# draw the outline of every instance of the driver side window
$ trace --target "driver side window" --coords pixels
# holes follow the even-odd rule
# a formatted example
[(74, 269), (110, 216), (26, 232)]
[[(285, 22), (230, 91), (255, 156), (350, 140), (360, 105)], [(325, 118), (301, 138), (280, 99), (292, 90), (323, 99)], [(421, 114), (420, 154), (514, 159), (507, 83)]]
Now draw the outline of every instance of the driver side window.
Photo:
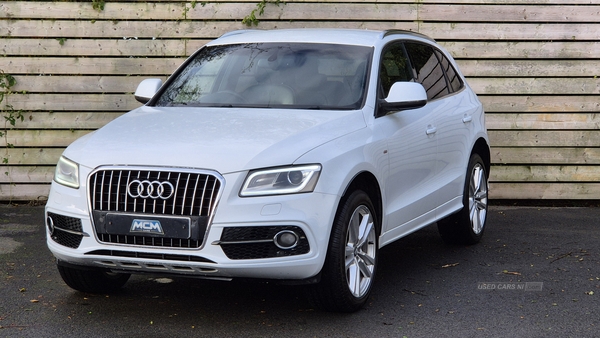
[(404, 47), (402, 43), (394, 43), (393, 45), (387, 46), (382, 55), (379, 73), (380, 85), (379, 83), (380, 94), (382, 98), (387, 97), (390, 89), (395, 82), (410, 81), (413, 79), (412, 72)]

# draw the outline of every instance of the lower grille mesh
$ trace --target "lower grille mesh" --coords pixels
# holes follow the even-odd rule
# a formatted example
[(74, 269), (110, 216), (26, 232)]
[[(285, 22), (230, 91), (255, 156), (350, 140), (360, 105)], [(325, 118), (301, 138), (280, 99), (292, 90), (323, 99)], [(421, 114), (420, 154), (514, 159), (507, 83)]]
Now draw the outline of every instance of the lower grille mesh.
[[(229, 259), (257, 259), (279, 257), (298, 255), (308, 253), (310, 249), (309, 244), (304, 232), (299, 227), (293, 226), (269, 226), (265, 227), (232, 227), (224, 229), (221, 238), (221, 248)], [(285, 230), (289, 230), (294, 232), (299, 235), (299, 240), (297, 246), (291, 249), (282, 249), (276, 246), (273, 241), (265, 242), (267, 240), (272, 240), (277, 233)], [(226, 243), (228, 242), (239, 242), (237, 243)]]
[(56, 214), (49, 212), (48, 216), (52, 221), (54, 226), (54, 230), (51, 236), (52, 240), (61, 245), (71, 248), (75, 249), (79, 247), (84, 235), (74, 234), (63, 230), (68, 230), (81, 233), (83, 232), (81, 223), (81, 219)]
[(167, 238), (144, 236), (115, 235), (112, 234), (98, 233), (98, 237), (101, 242), (120, 244), (136, 245), (147, 246), (160, 247), (183, 248), (198, 248), (202, 242), (196, 240)]

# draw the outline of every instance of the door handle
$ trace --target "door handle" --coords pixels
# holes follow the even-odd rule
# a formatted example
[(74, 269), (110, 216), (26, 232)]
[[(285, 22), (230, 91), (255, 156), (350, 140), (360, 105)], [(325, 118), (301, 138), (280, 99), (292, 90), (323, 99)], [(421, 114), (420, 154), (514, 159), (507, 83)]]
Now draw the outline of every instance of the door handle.
[(472, 116), (470, 115), (465, 114), (462, 119), (463, 124), (464, 123), (467, 123), (472, 121)]
[(437, 128), (431, 125), (428, 125), (427, 127), (426, 134), (429, 135), (435, 134), (437, 132)]

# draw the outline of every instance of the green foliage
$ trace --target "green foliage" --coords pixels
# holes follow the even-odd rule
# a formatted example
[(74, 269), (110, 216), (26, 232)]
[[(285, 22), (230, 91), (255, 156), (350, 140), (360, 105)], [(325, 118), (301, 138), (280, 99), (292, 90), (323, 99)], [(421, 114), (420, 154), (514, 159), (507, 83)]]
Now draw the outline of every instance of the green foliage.
[[(188, 13), (191, 9), (195, 9), (198, 4), (198, 0), (194, 0), (190, 2), (190, 7), (184, 7), (182, 15), (182, 19), (185, 20), (187, 19), (187, 15)], [(204, 1), (203, 1), (199, 4), (203, 7), (205, 7), (208, 2)]]
[(19, 119), (22, 123), (24, 120), (23, 110), (15, 110), (12, 105), (6, 105), (7, 110), (8, 114), (4, 116), (6, 122), (8, 122), (12, 127), (16, 127), (16, 123)]
[(4, 137), (6, 146), (5, 156), (1, 158), (3, 164), (8, 164), (8, 149), (14, 148), (14, 145), (8, 142), (7, 131), (16, 125), (18, 121), (24, 122), (24, 117), (23, 110), (15, 110), (13, 106), (6, 103), (9, 96), (13, 93), (11, 89), (17, 83), (15, 78), (11, 75), (7, 74), (0, 70), (0, 104), (4, 103), (3, 108), (4, 128), (0, 129), (0, 137)]
[(10, 88), (16, 85), (16, 79), (12, 76), (10, 74), (6, 74), (2, 71), (0, 69), (0, 102), (1, 104), (4, 100), (6, 94), (7, 96), (10, 92)]
[(103, 0), (92, 0), (92, 5), (93, 9), (97, 10), (98, 11), (103, 11), (105, 7), (105, 1)]
[(261, 0), (256, 6), (256, 8), (252, 10), (250, 14), (244, 17), (242, 21), (242, 23), (248, 26), (252, 26), (252, 25), (256, 26), (261, 21), (256, 17), (258, 12), (258, 16), (262, 16), (264, 13), (265, 8), (268, 3), (276, 4), (278, 7), (281, 2), (280, 0)]

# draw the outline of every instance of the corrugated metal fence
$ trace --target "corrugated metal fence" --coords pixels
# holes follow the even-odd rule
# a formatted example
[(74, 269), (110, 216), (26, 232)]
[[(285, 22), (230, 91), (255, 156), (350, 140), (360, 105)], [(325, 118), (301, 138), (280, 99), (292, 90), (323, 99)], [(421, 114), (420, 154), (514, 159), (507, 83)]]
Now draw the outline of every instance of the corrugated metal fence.
[(78, 137), (98, 128), (124, 112), (139, 106), (131, 94), (144, 77), (167, 77), (186, 57), (209, 40), (231, 30), (249, 28), (241, 21), (254, 11), (260, 29), (311, 27), (336, 27), (370, 29), (403, 29), (417, 31), (433, 37), (452, 53), (485, 106), (492, 147), (491, 197), (497, 199), (600, 199), (600, 70), (600, 2), (588, 0), (501, 0), (371, 1), (349, 0), (264, 3), (264, 13), (260, 16), (256, 1), (138, 1), (92, 1), (0, 1), (0, 67), (5, 84), (8, 74), (17, 80), (0, 104), (7, 121), (2, 131), (0, 156), (4, 163), (0, 173), (0, 200), (43, 200), (47, 194), (55, 163), (65, 146)]

